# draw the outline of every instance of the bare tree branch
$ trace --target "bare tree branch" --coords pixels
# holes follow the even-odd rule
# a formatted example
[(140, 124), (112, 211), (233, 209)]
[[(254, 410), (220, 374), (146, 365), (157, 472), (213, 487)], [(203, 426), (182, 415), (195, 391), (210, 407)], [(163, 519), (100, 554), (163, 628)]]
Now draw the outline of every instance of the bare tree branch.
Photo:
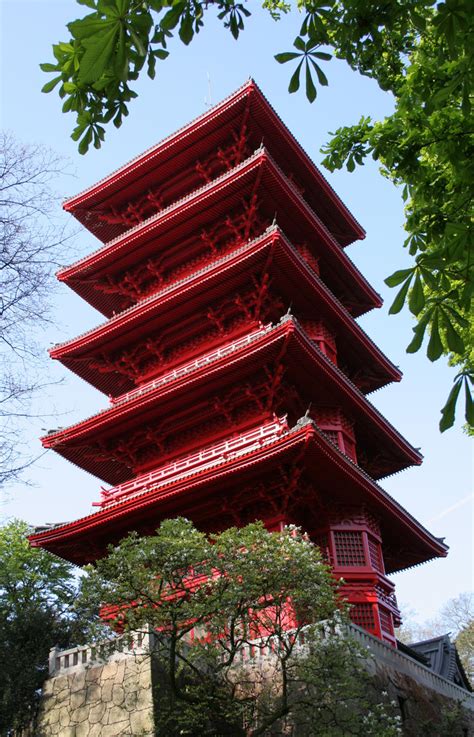
[(38, 145), (23, 145), (7, 132), (0, 132), (0, 487), (15, 480), (43, 454), (32, 454), (22, 441), (25, 420), (33, 416), (30, 401), (47, 383), (41, 379), (41, 369), (45, 355), (38, 344), (39, 332), (51, 322), (49, 309), (51, 294), (54, 287), (53, 273), (64, 245), (73, 235), (56, 222), (55, 212), (59, 212), (58, 201), (52, 190), (53, 183), (64, 171), (64, 161), (48, 149)]

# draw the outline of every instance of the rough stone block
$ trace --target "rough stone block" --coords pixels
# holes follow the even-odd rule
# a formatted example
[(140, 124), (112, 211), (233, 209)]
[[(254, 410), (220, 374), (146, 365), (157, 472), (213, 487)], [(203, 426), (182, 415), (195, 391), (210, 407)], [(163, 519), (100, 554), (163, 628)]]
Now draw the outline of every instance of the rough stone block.
[(75, 710), (84, 705), (86, 698), (86, 694), (84, 690), (80, 691), (77, 691), (71, 694), (70, 699), (70, 704), (71, 710)]
[(59, 711), (59, 722), (62, 727), (64, 727), (69, 726), (70, 718), (70, 710), (68, 706), (62, 706)]
[(112, 693), (114, 684), (113, 680), (107, 680), (102, 686), (102, 695), (101, 697), (103, 702), (108, 702), (112, 700)]
[(67, 676), (58, 676), (53, 679), (53, 694), (57, 694), (64, 690), (68, 691), (68, 681)]
[(152, 669), (148, 668), (144, 670), (139, 674), (138, 682), (141, 688), (149, 688), (151, 683), (151, 670)]
[(108, 714), (108, 724), (112, 724), (120, 722), (124, 720), (124, 719), (128, 719), (128, 715), (125, 711), (121, 706), (112, 706)]
[(53, 683), (54, 683), (53, 679), (47, 679), (44, 684), (42, 690), (43, 698), (47, 697), (53, 694)]
[(139, 710), (147, 709), (151, 709), (152, 701), (152, 695), (151, 684), (149, 689), (141, 689), (137, 694), (137, 699), (136, 708)]
[(76, 729), (75, 726), (70, 726), (68, 727), (64, 727), (58, 732), (58, 736), (61, 737), (75, 737), (76, 733)]
[(132, 669), (131, 667), (126, 669), (124, 677), (123, 682), (124, 687), (132, 689), (135, 687), (139, 680), (139, 670), (134, 667)]
[(125, 673), (125, 665), (126, 667), (125, 659), (121, 659), (123, 660), (117, 661), (117, 669), (115, 673), (114, 680), (115, 684), (121, 684), (123, 681)]
[(86, 682), (96, 682), (100, 680), (102, 674), (103, 666), (92, 666), (86, 670), (85, 678)]
[(89, 706), (82, 706), (75, 709), (71, 712), (70, 716), (71, 722), (76, 723), (80, 723), (88, 719), (89, 713)]
[(130, 712), (135, 710), (137, 705), (138, 693), (135, 691), (127, 691), (125, 687), (125, 696), (123, 706), (126, 710)]
[(89, 720), (90, 724), (95, 724), (101, 722), (107, 709), (106, 704), (102, 701), (92, 706), (91, 706), (89, 714)]
[(85, 684), (86, 670), (81, 670), (76, 673), (73, 678), (70, 690), (72, 694), (73, 693), (80, 691), (84, 688)]
[(60, 709), (59, 705), (56, 704), (49, 712), (48, 717), (48, 722), (49, 724), (53, 724), (57, 722), (59, 722)]
[(103, 726), (100, 724), (92, 724), (94, 725), (89, 725), (89, 728), (88, 737), (101, 737)]
[(130, 724), (128, 719), (123, 721), (108, 725), (102, 727), (101, 737), (117, 737), (120, 735), (130, 735)]
[(106, 680), (110, 678), (114, 678), (116, 674), (117, 670), (117, 661), (113, 661), (108, 663), (107, 663), (103, 666), (102, 677), (103, 680)]
[(101, 724), (92, 724), (94, 725), (89, 725), (89, 728), (88, 737), (101, 737), (102, 730), (103, 728)]
[(76, 726), (75, 737), (89, 737), (90, 731), (90, 726), (87, 720)]
[(146, 710), (131, 712), (130, 717), (131, 734), (134, 735), (153, 734), (153, 724), (151, 712), (148, 709)]
[(117, 684), (114, 684), (112, 691), (112, 697), (113, 703), (117, 705), (121, 705), (122, 704), (124, 700), (125, 694), (124, 690), (122, 686)]
[(87, 704), (92, 704), (96, 702), (101, 699), (101, 686), (97, 683), (93, 683), (87, 687), (85, 698)]

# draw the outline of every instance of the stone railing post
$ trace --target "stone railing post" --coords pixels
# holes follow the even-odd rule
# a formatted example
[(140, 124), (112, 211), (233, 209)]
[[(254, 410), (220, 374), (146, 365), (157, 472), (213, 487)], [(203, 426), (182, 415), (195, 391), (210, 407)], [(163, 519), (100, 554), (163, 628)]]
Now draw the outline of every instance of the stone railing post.
[(154, 632), (152, 627), (147, 623), (144, 628), (144, 631), (142, 635), (142, 640), (140, 650), (143, 653), (151, 653), (153, 649), (153, 642)]
[(56, 646), (50, 649), (49, 658), (49, 675), (52, 676), (55, 674), (56, 670), (56, 660), (60, 651), (60, 649)]

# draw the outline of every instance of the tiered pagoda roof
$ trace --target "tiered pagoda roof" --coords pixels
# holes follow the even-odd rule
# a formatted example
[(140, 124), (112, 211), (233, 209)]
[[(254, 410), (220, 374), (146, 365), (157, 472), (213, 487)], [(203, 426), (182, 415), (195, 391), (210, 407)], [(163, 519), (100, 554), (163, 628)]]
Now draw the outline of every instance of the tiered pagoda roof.
[(143, 295), (149, 284), (137, 271), (147, 267), (151, 258), (155, 269), (155, 281), (149, 279), (151, 292), (160, 284), (179, 279), (187, 271), (210, 262), (219, 254), (241, 244), (275, 221), (294, 245), (304, 245), (320, 263), (320, 276), (355, 317), (382, 305), (381, 297), (367, 282), (320, 219), (265, 149), (261, 147), (247, 159), (216, 179), (132, 227), (92, 253), (58, 272), (58, 279), (66, 283), (88, 302), (108, 316), (134, 302), (132, 295), (112, 292), (111, 285), (120, 281), (120, 277), (137, 280), (136, 291)]
[[(442, 541), (431, 534), (366, 474), (330, 442), (310, 419), (268, 436), (255, 446), (238, 448), (226, 458), (222, 454), (205, 468), (194, 467), (158, 481), (144, 477), (142, 487), (138, 478), (134, 490), (118, 497), (99, 511), (68, 524), (49, 528), (36, 535), (36, 542), (51, 551), (79, 564), (89, 562), (104, 554), (107, 544), (117, 541), (133, 528), (143, 534), (151, 534), (156, 526), (156, 519), (183, 514), (210, 530), (235, 524), (241, 510), (251, 506), (250, 499), (258, 488), (257, 478), (266, 479), (269, 470), (284, 464), (287, 469), (297, 463), (306, 470), (309, 477), (315, 477), (319, 487), (331, 486), (334, 501), (348, 505), (364, 504), (381, 519), (384, 544), (384, 558), (387, 573), (393, 573), (446, 554), (447, 548)], [(308, 497), (301, 504), (296, 487), (292, 493), (300, 503), (300, 521), (306, 529), (317, 526), (318, 518), (324, 508), (324, 499), (308, 492), (313, 510), (311, 522), (308, 518)], [(235, 482), (244, 493), (237, 505), (234, 495)], [(265, 497), (263, 493), (259, 503), (264, 504)], [(402, 554), (399, 546), (403, 539)]]
[[(321, 352), (296, 321), (290, 317), (276, 325), (257, 330), (246, 340), (238, 339), (236, 348), (229, 342), (228, 350), (211, 352), (196, 360), (185, 373), (173, 370), (130, 393), (107, 409), (68, 428), (48, 434), (43, 440), (44, 447), (51, 448), (73, 462), (109, 483), (116, 484), (131, 478), (138, 469), (124, 454), (122, 463), (113, 455), (107, 458), (105, 449), (100, 446), (126, 435), (129, 447), (137, 431), (141, 436), (144, 427), (160, 436), (160, 454), (166, 453), (166, 444), (174, 445), (173, 439), (198, 421), (216, 422), (221, 410), (221, 403), (216, 405), (217, 388), (223, 396), (222, 403), (236, 383), (255, 393), (250, 398), (256, 409), (243, 420), (248, 424), (277, 411), (292, 412), (290, 387), (304, 387), (300, 401), (296, 400), (295, 414), (309, 406), (339, 406), (348, 416), (356, 417), (357, 433), (361, 435), (360, 446), (366, 448), (367, 464), (374, 477), (380, 477), (421, 462), (421, 455), (382, 416), (334, 364)], [(286, 383), (280, 398), (277, 391), (278, 374), (283, 371)], [(196, 430), (195, 444), (203, 443), (201, 434)], [(219, 429), (222, 434), (229, 433), (229, 426), (225, 424)], [(239, 392), (239, 398), (246, 399), (244, 392)], [(262, 400), (263, 406), (258, 406), (257, 397)], [(271, 374), (265, 383), (264, 373)]]
[(421, 456), (372, 405), (365, 395), (402, 376), (354, 320), (382, 302), (343, 249), (365, 234), (251, 80), (229, 98), (121, 169), (66, 203), (64, 207), (103, 242), (97, 250), (59, 272), (58, 277), (108, 319), (82, 335), (53, 347), (50, 355), (110, 397), (109, 406), (92, 417), (44, 436), (42, 444), (112, 486), (102, 489), (99, 510), (74, 522), (43, 528), (31, 536), (31, 542), (79, 564), (95, 560), (130, 530), (149, 535), (166, 516), (185, 515), (206, 531), (260, 519), (273, 531), (290, 522), (303, 526), (341, 578), (355, 621), (395, 646), (394, 628), (400, 620), (392, 583), (384, 575), (446, 554), (447, 549), (381, 488), (376, 481), (421, 461)]
[[(116, 395), (133, 388), (135, 382), (124, 374), (120, 374), (97, 370), (97, 362), (102, 357), (121, 356), (133, 346), (159, 333), (163, 352), (168, 338), (172, 355), (172, 346), (181, 344), (179, 333), (184, 328), (187, 334), (197, 334), (208, 319), (207, 313), (211, 304), (249, 287), (255, 291), (255, 284), (266, 274), (270, 283), (270, 289), (276, 291), (285, 312), (289, 307), (298, 315), (313, 315), (315, 310), (340, 337), (339, 358), (347, 373), (364, 392), (375, 390), (392, 381), (400, 381), (401, 374), (352, 318), (347, 310), (276, 225), (272, 225), (260, 236), (161, 288), (85, 334), (56, 346), (50, 350), (51, 357), (59, 360), (70, 369), (105, 393)], [(180, 354), (166, 362), (169, 367), (182, 361)], [(254, 316), (256, 326), (264, 316), (261, 309)], [(193, 304), (193, 316), (189, 316), (189, 301)], [(216, 345), (225, 341), (224, 336), (214, 340)], [(188, 351), (186, 359), (193, 354)], [(194, 351), (199, 353), (199, 344)]]
[(155, 209), (154, 195), (159, 208), (166, 207), (241, 161), (263, 143), (286, 172), (297, 182), (307, 201), (341, 245), (345, 246), (365, 236), (365, 232), (269, 104), (254, 81), (250, 79), (239, 89), (224, 100), (159, 143), (86, 190), (66, 201), (65, 208), (103, 242), (109, 242)]

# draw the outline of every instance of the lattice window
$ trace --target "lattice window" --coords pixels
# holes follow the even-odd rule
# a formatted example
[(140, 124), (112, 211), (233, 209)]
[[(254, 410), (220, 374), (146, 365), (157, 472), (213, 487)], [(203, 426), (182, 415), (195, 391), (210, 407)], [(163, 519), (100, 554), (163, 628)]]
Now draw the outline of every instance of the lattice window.
[(380, 573), (384, 574), (384, 569), (381, 548), (380, 543), (374, 540), (368, 535), (368, 545), (370, 561), (374, 569)]
[(366, 564), (363, 542), (362, 532), (354, 531), (335, 531), (334, 534), (335, 549), (337, 565), (347, 567), (356, 567), (365, 566)]
[(375, 623), (375, 618), (372, 604), (368, 603), (358, 603), (351, 607), (350, 614), (351, 620), (357, 625), (368, 630), (375, 631), (376, 626)]
[(385, 610), (379, 607), (379, 615), (382, 631), (389, 634), (393, 635), (394, 633), (393, 623), (391, 614)]

